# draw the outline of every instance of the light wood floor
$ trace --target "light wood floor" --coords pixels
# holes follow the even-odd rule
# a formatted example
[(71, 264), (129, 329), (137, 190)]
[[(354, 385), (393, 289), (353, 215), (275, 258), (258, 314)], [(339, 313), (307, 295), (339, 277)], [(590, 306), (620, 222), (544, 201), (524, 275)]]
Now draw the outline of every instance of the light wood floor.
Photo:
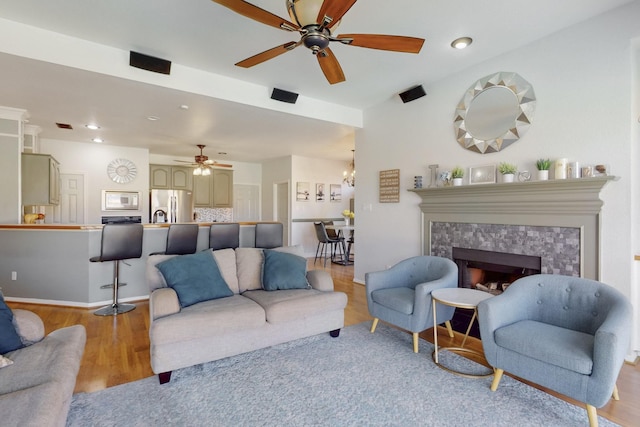
[[(93, 310), (74, 308), (15, 303), (8, 303), (13, 308), (22, 308), (34, 311), (42, 317), (47, 333), (59, 328), (75, 324), (83, 324), (87, 331), (87, 343), (76, 385), (75, 392), (90, 392), (152, 376), (149, 359), (149, 340), (148, 336), (149, 320), (148, 301), (137, 302), (137, 307), (134, 311), (114, 317), (102, 317), (93, 315)], [(637, 404), (640, 393), (640, 365), (624, 364), (617, 385), (620, 393), (621, 401), (611, 401), (604, 407), (598, 410), (598, 414), (624, 426), (640, 426), (640, 408)], [(364, 286), (353, 282), (353, 266), (345, 267), (328, 263), (326, 269), (331, 272), (336, 290), (344, 292), (348, 295), (349, 301), (345, 314), (345, 322), (346, 326), (372, 320), (368, 313)], [(460, 343), (462, 335), (458, 333), (451, 341), (444, 328), (439, 328), (439, 344), (445, 346)], [(471, 349), (482, 350), (481, 341), (471, 338), (467, 345)], [(429, 329), (421, 334), (422, 338), (433, 342), (433, 330)], [(425, 363), (432, 363), (430, 354), (425, 354)], [(319, 260), (314, 268), (324, 268)], [(313, 259), (308, 264), (313, 267)], [(477, 361), (487, 364), (484, 360)]]

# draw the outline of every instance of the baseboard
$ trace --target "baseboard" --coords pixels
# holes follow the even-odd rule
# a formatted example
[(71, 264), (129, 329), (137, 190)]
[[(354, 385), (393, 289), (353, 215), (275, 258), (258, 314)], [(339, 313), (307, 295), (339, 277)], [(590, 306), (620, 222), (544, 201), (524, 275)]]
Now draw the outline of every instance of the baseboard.
[[(5, 301), (12, 302), (29, 304), (58, 306), (84, 308), (94, 308), (112, 304), (112, 300), (108, 300), (96, 302), (88, 303), (72, 301), (48, 300), (44, 299), (14, 297), (4, 296)], [(119, 302), (131, 302), (148, 300), (149, 299), (148, 295), (142, 296), (123, 298), (119, 299)]]

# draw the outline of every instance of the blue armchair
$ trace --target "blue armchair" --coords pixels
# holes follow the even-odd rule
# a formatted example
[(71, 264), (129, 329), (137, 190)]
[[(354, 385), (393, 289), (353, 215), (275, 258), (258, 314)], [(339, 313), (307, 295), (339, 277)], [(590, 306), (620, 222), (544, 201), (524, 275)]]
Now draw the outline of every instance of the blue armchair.
[[(413, 334), (413, 351), (418, 353), (418, 337), (419, 333), (433, 326), (433, 321), (431, 293), (434, 289), (447, 288), (455, 288), (458, 284), (458, 268), (454, 262), (446, 258), (431, 256), (417, 256), (402, 261), (384, 271), (366, 273), (365, 278), (367, 300), (369, 312), (374, 318), (370, 332), (375, 332), (379, 319), (409, 331)], [(445, 323), (450, 336), (454, 337), (450, 322), (455, 308), (438, 304), (437, 311), (437, 318)]]
[(481, 302), (478, 307), (478, 314), (481, 336), (486, 359), (496, 370), (490, 390), (495, 391), (505, 371), (586, 404), (590, 426), (597, 426), (597, 408), (604, 406), (612, 396), (618, 399), (615, 383), (629, 348), (632, 319), (632, 307), (626, 297), (612, 287), (596, 281), (568, 276), (548, 275), (532, 275), (517, 280), (501, 295)]

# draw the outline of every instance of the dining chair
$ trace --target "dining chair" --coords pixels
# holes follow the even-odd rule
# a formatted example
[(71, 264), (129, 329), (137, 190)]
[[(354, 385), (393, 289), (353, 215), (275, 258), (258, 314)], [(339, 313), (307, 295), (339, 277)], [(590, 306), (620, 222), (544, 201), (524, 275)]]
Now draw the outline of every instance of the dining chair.
[(318, 242), (316, 253), (314, 260), (314, 265), (316, 262), (320, 253), (320, 258), (324, 257), (324, 265), (326, 268), (327, 254), (327, 249), (332, 250), (331, 246), (335, 244), (343, 244), (344, 240), (341, 236), (334, 239), (329, 238), (324, 222), (314, 222), (314, 226)]

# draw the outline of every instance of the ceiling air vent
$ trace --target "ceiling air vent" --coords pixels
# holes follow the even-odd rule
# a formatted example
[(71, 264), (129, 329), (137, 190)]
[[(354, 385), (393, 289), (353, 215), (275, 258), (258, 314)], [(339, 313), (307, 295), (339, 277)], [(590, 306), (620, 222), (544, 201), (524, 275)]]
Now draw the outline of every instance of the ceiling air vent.
[(57, 123), (56, 121), (56, 126), (61, 129), (64, 129), (73, 130), (73, 129), (72, 125), (63, 123)]

